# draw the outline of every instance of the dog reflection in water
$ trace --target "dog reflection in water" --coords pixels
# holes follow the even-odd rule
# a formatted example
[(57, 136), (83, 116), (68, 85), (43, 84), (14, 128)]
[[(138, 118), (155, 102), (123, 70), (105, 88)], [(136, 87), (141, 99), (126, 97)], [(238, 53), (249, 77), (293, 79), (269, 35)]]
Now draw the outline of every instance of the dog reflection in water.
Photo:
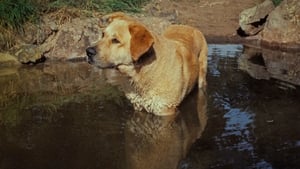
[(175, 119), (171, 123), (168, 116), (156, 116), (152, 114), (143, 112), (144, 113), (136, 113), (128, 120), (125, 131), (126, 161), (128, 168), (133, 169), (177, 169), (180, 162), (187, 154), (192, 144), (199, 138), (200, 138), (205, 128), (207, 121), (206, 109), (207, 105), (206, 95), (203, 90), (195, 89), (182, 103), (179, 108), (179, 112)]

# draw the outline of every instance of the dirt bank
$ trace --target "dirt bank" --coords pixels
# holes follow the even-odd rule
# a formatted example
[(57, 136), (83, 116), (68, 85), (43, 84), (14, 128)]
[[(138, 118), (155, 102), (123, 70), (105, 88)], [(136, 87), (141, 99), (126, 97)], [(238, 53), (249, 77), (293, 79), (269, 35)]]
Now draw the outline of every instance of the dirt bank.
[(239, 15), (242, 10), (252, 7), (264, 1), (262, 0), (209, 0), (211, 1), (203, 0), (154, 0), (150, 4), (145, 7), (145, 11), (149, 14), (155, 16), (164, 17), (171, 21), (171, 22), (185, 24), (197, 27), (204, 33), (209, 43), (220, 43), (237, 42), (241, 42), (245, 40), (237, 36), (236, 30), (239, 28)]

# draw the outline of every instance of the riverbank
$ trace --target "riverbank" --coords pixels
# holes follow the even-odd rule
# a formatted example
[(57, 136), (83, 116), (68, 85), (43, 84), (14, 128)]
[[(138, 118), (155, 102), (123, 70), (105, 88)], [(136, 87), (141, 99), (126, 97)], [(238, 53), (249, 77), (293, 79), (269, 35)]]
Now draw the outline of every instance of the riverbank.
[[(6, 56), (0, 60), (2, 64), (5, 59), (11, 62), (17, 62), (33, 64), (49, 60), (71, 60), (85, 57), (85, 51), (86, 47), (93, 45), (102, 31), (98, 28), (98, 19), (103, 13), (90, 10), (84, 10), (76, 8), (62, 8), (62, 9), (42, 15), (38, 23), (26, 23), (21, 34), (15, 37), (16, 44), (8, 50), (4, 50), (4, 52), (0, 53), (0, 57)], [(261, 33), (255, 36), (245, 37), (240, 36), (237, 31), (239, 28), (239, 15), (244, 10), (259, 4), (264, 0), (246, 0), (242, 2), (237, 0), (213, 0), (209, 2), (203, 0), (195, 1), (190, 0), (186, 1), (180, 0), (176, 1), (170, 0), (163, 1), (159, 0), (152, 0), (137, 13), (130, 14), (145, 24), (150, 29), (158, 33), (162, 32), (169, 24), (183, 24), (193, 26), (202, 31), (206, 38), (208, 43), (226, 43), (245, 44), (255, 46), (259, 46), (263, 43), (267, 44), (269, 42), (262, 42)], [(285, 49), (291, 49), (300, 50), (299, 46), (287, 43)], [(269, 47), (277, 48), (276, 44), (269, 43)]]
[[(300, 45), (297, 39), (300, 39), (297, 35), (298, 34), (297, 29), (300, 30), (300, 11), (299, 9), (300, 3), (294, 0), (285, 0), (282, 2), (278, 0), (272, 0), (276, 8), (270, 15), (272, 15), (271, 21), (266, 20), (261, 24), (268, 25), (267, 30), (259, 32), (257, 35), (245, 37), (238, 32), (240, 27), (240, 15), (242, 11), (259, 5), (266, 0), (245, 0), (241, 1), (237, 0), (213, 0), (208, 2), (204, 0), (193, 1), (191, 0), (185, 1), (177, 0), (179, 1), (167, 0), (163, 1), (159, 0), (155, 0), (145, 7), (145, 12), (150, 15), (166, 19), (173, 23), (186, 24), (199, 28), (204, 34), (208, 43), (240, 43), (258, 47), (261, 46), (268, 48), (286, 51), (300, 51)], [(250, 25), (254, 25), (259, 23), (248, 23)], [(245, 16), (247, 17), (252, 18), (257, 16)], [(259, 12), (256, 8), (254, 13)]]

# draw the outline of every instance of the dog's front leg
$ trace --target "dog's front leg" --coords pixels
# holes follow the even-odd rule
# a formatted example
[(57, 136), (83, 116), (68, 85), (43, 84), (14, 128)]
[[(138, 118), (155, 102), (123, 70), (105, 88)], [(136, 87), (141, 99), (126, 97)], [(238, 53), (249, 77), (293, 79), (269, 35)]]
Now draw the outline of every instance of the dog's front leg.
[(141, 96), (140, 96), (137, 94), (133, 92), (130, 92), (125, 94), (127, 98), (133, 105), (135, 111), (142, 111), (144, 107), (143, 107), (141, 103), (142, 102), (141, 98), (142, 100)]

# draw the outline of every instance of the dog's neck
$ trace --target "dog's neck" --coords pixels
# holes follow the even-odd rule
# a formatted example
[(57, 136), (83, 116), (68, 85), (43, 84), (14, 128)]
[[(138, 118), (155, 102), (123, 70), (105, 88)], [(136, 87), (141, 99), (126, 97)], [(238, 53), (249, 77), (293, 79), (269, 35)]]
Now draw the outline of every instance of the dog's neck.
[(136, 69), (139, 69), (145, 65), (149, 65), (148, 64), (152, 63), (152, 61), (156, 59), (155, 55), (155, 51), (153, 47), (154, 46), (151, 46), (148, 51), (141, 56), (137, 61), (133, 62)]

